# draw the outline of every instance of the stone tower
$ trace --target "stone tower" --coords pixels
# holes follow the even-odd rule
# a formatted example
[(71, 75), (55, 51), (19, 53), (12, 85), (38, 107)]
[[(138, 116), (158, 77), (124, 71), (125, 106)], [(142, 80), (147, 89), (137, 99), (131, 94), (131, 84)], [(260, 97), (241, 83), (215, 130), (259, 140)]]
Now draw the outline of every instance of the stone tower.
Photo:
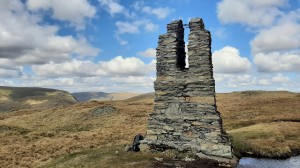
[(213, 71), (211, 53), (211, 36), (209, 31), (205, 29), (202, 19), (198, 18), (193, 18), (189, 23), (190, 30), (188, 48), (188, 58), (189, 68), (185, 68), (186, 64), (185, 59), (186, 58), (184, 36), (184, 28), (181, 20), (174, 21), (167, 25), (167, 33), (160, 35), (156, 54), (157, 58), (157, 78), (154, 84), (155, 93), (154, 106), (154, 111), (150, 116), (148, 123), (148, 129), (146, 137), (141, 143), (148, 146), (150, 149), (159, 150), (173, 149), (178, 151), (187, 152), (191, 152), (199, 156), (213, 156), (231, 159), (233, 156), (230, 142), (223, 130), (221, 118), (216, 106), (215, 91), (215, 82), (213, 76)]

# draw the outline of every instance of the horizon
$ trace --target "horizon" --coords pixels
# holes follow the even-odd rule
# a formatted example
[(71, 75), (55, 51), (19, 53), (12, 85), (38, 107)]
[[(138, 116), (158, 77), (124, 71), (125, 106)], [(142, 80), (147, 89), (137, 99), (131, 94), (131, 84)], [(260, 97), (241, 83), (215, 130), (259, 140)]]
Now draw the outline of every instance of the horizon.
[[(212, 34), (212, 55), (216, 93), (226, 93), (251, 90), (300, 92), (300, 0), (275, 0), (264, 2), (260, 1), (216, 0), (207, 2), (195, 0), (184, 0), (180, 1), (172, 0), (163, 1), (127, 0), (77, 0), (67, 1), (51, 0), (47, 1), (31, 0), (1, 0), (0, 5), (0, 68), (0, 85), (16, 87), (38, 87), (64, 90), (71, 93), (92, 91), (97, 92), (115, 93), (124, 92), (147, 93), (154, 92), (153, 83), (156, 78), (155, 60), (155, 54), (159, 35), (166, 33), (166, 25), (172, 21), (181, 19), (185, 25), (192, 17), (202, 17), (206, 28)], [(188, 37), (189, 30), (185, 28), (185, 44), (188, 45)], [(236, 10), (232, 10), (232, 6), (236, 6)]]
[[(22, 88), (37, 88), (48, 89), (52, 89), (56, 90), (65, 91), (71, 94), (76, 93), (97, 93), (99, 92), (111, 94), (118, 93), (127, 93), (142, 94), (140, 95), (144, 94), (155, 93), (155, 91), (151, 92), (121, 92), (115, 91), (117, 92), (111, 92), (99, 91), (95, 91), (91, 90), (79, 92), (70, 92), (66, 90), (60, 89), (51, 88), (47, 87), (34, 87), (26, 86), (24, 87), (19, 87)], [(239, 90), (241, 91), (236, 91), (220, 92), (214, 92), (217, 94), (222, 94), (238, 92), (287, 92), (296, 93), (300, 93), (300, 92), (296, 92), (285, 90)], [(1, 86), (0, 84), (0, 87), (10, 87), (14, 88), (16, 86)], [(16, 87), (18, 87), (17, 85)]]

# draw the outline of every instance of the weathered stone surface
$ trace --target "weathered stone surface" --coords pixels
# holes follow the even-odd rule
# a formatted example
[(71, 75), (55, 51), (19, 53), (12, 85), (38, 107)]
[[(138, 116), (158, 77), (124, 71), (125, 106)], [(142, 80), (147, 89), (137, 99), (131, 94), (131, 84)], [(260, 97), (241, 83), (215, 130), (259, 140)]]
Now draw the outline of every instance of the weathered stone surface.
[(195, 18), (190, 20), (189, 26), (190, 30), (188, 48), (188, 56), (189, 68), (184, 67), (186, 66), (185, 57), (186, 59), (184, 36), (184, 28), (181, 20), (174, 21), (167, 25), (167, 33), (159, 36), (157, 51), (157, 62), (156, 66), (157, 72), (157, 78), (154, 84), (155, 93), (154, 106), (154, 111), (150, 116), (148, 123), (148, 129), (146, 137), (141, 143), (148, 145), (150, 149), (161, 150), (174, 149), (178, 151), (188, 151), (200, 155), (227, 158), (233, 158), (230, 142), (223, 130), (221, 118), (216, 106), (215, 91), (215, 82), (213, 76), (213, 70), (211, 54), (211, 37), (210, 32), (206, 30), (202, 18)]

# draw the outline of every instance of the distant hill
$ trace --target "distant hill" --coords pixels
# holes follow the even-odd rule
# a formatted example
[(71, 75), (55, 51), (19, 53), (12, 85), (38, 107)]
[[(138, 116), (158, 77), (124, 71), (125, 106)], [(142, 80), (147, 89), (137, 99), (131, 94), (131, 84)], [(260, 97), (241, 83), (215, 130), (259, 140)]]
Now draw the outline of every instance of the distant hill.
[(141, 93), (130, 93), (126, 92), (114, 93), (96, 92), (76, 92), (71, 94), (80, 102), (85, 102), (93, 100), (103, 101), (114, 100), (123, 100), (128, 99), (135, 96), (141, 95)]
[(5, 112), (23, 109), (39, 109), (52, 108), (58, 106), (64, 105), (68, 105), (76, 103), (77, 101), (71, 94), (65, 91), (58, 90), (54, 89), (41, 88), (33, 87), (14, 87), (0, 86), (0, 112)]
[(88, 101), (92, 99), (103, 98), (107, 96), (108, 94), (109, 93), (101, 92), (75, 92), (77, 93), (72, 93), (73, 96), (80, 102), (84, 102)]
[(129, 98), (128, 101), (136, 101), (146, 99), (154, 99), (155, 93), (153, 92), (148, 93), (142, 94)]

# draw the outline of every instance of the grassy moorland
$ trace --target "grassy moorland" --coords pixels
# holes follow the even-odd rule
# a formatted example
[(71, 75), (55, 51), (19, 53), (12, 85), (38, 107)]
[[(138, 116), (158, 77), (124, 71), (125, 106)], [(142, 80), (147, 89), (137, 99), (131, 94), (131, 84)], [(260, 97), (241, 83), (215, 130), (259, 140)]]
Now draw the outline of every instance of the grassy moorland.
[(276, 92), (254, 91), (246, 91), (244, 92), (240, 92), (225, 94), (217, 94), (217, 102), (218, 108), (222, 115), (225, 129), (230, 136), (237, 155), (252, 155), (262, 157), (287, 157), (300, 152), (300, 93), (295, 93), (280, 91)]
[[(174, 156), (174, 153), (124, 153), (124, 145), (130, 144), (134, 136), (139, 133), (144, 134), (146, 130), (147, 119), (153, 108), (153, 93), (148, 95), (121, 101), (92, 102), (80, 103), (68, 106), (41, 110), (22, 110), (6, 113), (0, 115), (0, 165), (7, 167), (100, 167), (144, 167), (150, 167), (155, 164), (154, 157), (167, 158)], [(230, 136), (236, 153), (239, 156), (252, 154), (256, 156), (271, 157), (284, 157), (299, 152), (300, 146), (300, 103), (300, 94), (285, 92), (257, 92), (249, 91), (245, 92), (240, 92), (224, 94), (217, 94), (218, 109), (222, 113), (224, 128)]]

